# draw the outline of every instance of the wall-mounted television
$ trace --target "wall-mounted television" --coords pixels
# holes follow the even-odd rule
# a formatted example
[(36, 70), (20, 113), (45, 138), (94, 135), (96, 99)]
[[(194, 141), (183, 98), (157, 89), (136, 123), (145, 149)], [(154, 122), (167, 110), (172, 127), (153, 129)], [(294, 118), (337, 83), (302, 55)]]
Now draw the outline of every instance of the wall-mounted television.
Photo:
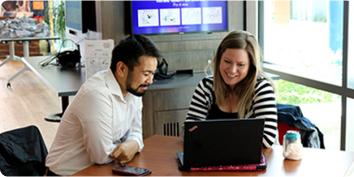
[(75, 41), (82, 39), (84, 35), (88, 30), (95, 31), (96, 31), (96, 8), (95, 1), (77, 0), (74, 1), (72, 0), (68, 1), (65, 1), (65, 10), (66, 22), (65, 20), (66, 26), (66, 33), (67, 37), (72, 39)]
[(131, 3), (131, 32), (134, 34), (154, 34), (177, 33), (207, 32), (228, 31), (227, 0), (210, 1), (204, 0), (200, 1), (194, 0), (167, 0), (145, 1), (133, 1)]

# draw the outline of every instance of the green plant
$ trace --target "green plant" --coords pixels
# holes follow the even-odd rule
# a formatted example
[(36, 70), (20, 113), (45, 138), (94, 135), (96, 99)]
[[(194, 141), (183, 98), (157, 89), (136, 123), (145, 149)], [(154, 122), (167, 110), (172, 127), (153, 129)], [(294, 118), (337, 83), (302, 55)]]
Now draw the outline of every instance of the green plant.
[(62, 0), (60, 0), (60, 4), (56, 7), (54, 9), (54, 15), (55, 21), (54, 25), (55, 31), (56, 34), (63, 39), (64, 37), (65, 39), (65, 10), (64, 1)]
[(333, 101), (335, 96), (335, 95), (331, 94), (327, 92), (297, 84), (282, 80), (278, 80), (274, 82), (274, 83), (276, 90), (277, 102), (280, 103), (296, 104), (315, 103), (328, 103)]
[(47, 0), (49, 1), (45, 1), (45, 7), (46, 5), (44, 20), (46, 24), (48, 24), (50, 32), (51, 35), (56, 36), (62, 38), (59, 40), (52, 40), (50, 41), (51, 47), (50, 51), (55, 52), (59, 47), (57, 46), (61, 46), (62, 42), (62, 41), (65, 37), (65, 9), (65, 1), (63, 0)]
[[(60, 0), (55, 2), (53, 1), (46, 1), (47, 7), (45, 10), (45, 14), (46, 14), (44, 18), (45, 23), (49, 25), (50, 27), (50, 23), (52, 20), (53, 24), (53, 29), (52, 29), (56, 37), (57, 36), (63, 38), (65, 37), (65, 2), (64, 0)], [(49, 8), (49, 3), (52, 3), (52, 9)]]

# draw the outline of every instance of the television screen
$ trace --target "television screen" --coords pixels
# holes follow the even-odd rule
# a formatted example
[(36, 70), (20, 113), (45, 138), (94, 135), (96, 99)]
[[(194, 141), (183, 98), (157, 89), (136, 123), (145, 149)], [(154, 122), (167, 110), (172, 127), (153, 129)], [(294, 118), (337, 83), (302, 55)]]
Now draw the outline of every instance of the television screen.
[(82, 32), (83, 28), (82, 27), (82, 6), (81, 1), (67, 1), (65, 2), (66, 14), (66, 27), (74, 29), (78, 31)]
[(66, 27), (73, 31), (73, 32), (80, 33), (85, 33), (89, 30), (94, 31), (96, 31), (96, 18), (95, 1), (76, 0), (74, 1), (65, 1), (65, 13), (66, 19), (65, 24), (66, 22)]
[(175, 33), (204, 32), (228, 31), (227, 6), (227, 1), (212, 1), (180, 0), (158, 0), (154, 1), (131, 1), (132, 34), (152, 34)]

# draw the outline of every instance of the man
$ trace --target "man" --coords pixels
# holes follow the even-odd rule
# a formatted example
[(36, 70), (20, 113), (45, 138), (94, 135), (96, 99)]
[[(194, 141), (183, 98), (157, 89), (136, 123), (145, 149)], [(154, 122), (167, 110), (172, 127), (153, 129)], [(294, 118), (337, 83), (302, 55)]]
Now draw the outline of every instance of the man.
[(155, 72), (160, 55), (157, 49), (149, 39), (139, 35), (135, 35), (122, 40), (113, 50), (110, 70), (101, 71), (97, 73), (84, 83), (63, 116), (53, 143), (49, 151), (46, 161), (46, 165), (48, 168), (48, 175), (71, 175), (93, 164), (104, 164), (116, 159), (122, 163), (125, 163), (133, 159), (134, 155), (142, 150), (143, 146), (142, 133), (142, 102), (141, 97), (153, 81), (154, 72)]

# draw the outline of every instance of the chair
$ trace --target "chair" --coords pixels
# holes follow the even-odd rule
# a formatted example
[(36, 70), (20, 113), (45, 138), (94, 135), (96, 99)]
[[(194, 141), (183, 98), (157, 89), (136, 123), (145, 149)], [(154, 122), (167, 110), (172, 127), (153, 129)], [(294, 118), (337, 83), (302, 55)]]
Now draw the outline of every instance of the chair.
[(278, 124), (278, 131), (279, 143), (282, 144), (283, 142), (283, 137), (287, 130), (294, 130), (299, 131), (299, 132), (301, 136), (301, 141), (304, 147), (320, 148), (324, 149), (325, 147), (324, 145), (323, 134), (316, 125), (313, 124), (308, 118), (304, 117), (301, 110), (299, 106), (292, 105), (286, 104), (277, 104)]
[(300, 132), (300, 129), (296, 128), (297, 127), (288, 124), (288, 123), (280, 121), (278, 121), (278, 138), (280, 145), (283, 145), (283, 138), (286, 133), (288, 130), (292, 130)]
[(2, 174), (6, 176), (43, 176), (46, 170), (45, 163), (45, 159), (48, 153), (44, 142), (39, 129), (35, 126), (31, 125), (26, 127), (21, 128), (5, 132), (0, 134), (0, 169)]

